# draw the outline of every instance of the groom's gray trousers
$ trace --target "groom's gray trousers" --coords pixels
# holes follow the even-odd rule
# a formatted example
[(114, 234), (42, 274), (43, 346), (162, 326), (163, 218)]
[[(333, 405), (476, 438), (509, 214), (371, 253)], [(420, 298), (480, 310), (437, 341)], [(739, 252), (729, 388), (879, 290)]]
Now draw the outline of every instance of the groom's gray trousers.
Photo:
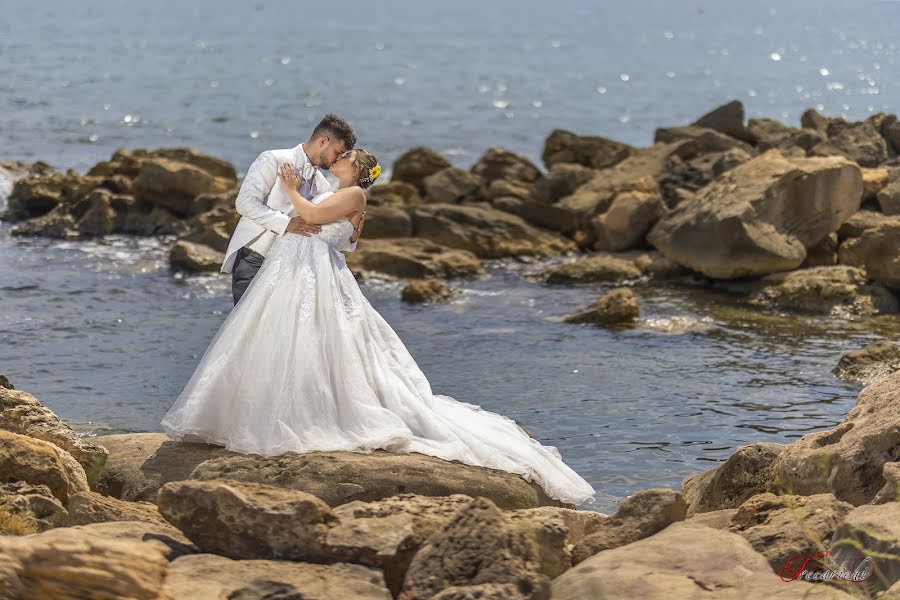
[(246, 247), (242, 247), (238, 252), (236, 256), (236, 260), (232, 272), (232, 289), (234, 304), (236, 305), (244, 293), (249, 284), (260, 268), (264, 260), (262, 255)]

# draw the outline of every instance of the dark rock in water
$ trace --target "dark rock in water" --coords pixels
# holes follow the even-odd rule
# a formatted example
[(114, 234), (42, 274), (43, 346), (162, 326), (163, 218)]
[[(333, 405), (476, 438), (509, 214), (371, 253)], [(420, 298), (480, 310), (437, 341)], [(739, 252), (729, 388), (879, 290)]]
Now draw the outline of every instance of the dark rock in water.
[(413, 303), (430, 303), (445, 302), (449, 301), (458, 290), (449, 287), (440, 280), (434, 279), (428, 279), (411, 283), (404, 287), (401, 293), (401, 298), (404, 302)]
[(643, 271), (633, 261), (610, 253), (601, 252), (580, 258), (574, 262), (563, 264), (548, 270), (540, 275), (544, 282), (550, 284), (564, 284), (602, 282), (606, 281), (617, 282), (642, 277)]
[(900, 346), (882, 339), (859, 350), (852, 351), (842, 356), (837, 365), (832, 372), (837, 377), (843, 380), (860, 382), (867, 384), (875, 380), (900, 370)]
[(897, 313), (900, 308), (894, 295), (882, 285), (870, 282), (862, 269), (841, 265), (802, 269), (769, 275), (759, 281), (761, 288), (750, 301), (755, 304), (815, 314), (836, 314), (860, 316)]
[(639, 315), (639, 308), (637, 300), (630, 288), (617, 288), (598, 297), (594, 305), (581, 312), (565, 317), (565, 323), (589, 323), (602, 326), (609, 326), (633, 322)]
[(7, 389), (14, 390), (15, 388), (10, 382), (7, 376), (3, 375), (0, 375), (0, 387), (6, 388)]
[[(436, 151), (426, 147), (417, 147), (402, 154), (395, 160), (391, 174), (391, 183), (398, 182), (403, 182), (413, 185), (419, 193), (424, 195), (425, 191), (423, 183), (425, 178), (444, 169), (453, 166), (450, 162)], [(376, 186), (370, 193), (374, 194), (376, 189), (383, 186)]]
[(604, 169), (612, 166), (622, 161), (633, 153), (634, 148), (627, 144), (599, 136), (581, 136), (565, 130), (556, 129), (552, 132), (545, 142), (542, 154), (542, 160), (548, 169), (560, 163), (576, 164), (594, 169)]

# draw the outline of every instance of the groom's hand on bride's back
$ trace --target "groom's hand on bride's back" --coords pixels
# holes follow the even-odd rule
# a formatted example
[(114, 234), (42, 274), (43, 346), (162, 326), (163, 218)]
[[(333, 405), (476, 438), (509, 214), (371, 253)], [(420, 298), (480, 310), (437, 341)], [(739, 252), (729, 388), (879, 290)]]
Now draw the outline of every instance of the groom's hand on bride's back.
[(284, 233), (294, 233), (309, 236), (318, 232), (321, 231), (321, 226), (316, 224), (309, 223), (298, 216), (293, 216), (290, 221)]

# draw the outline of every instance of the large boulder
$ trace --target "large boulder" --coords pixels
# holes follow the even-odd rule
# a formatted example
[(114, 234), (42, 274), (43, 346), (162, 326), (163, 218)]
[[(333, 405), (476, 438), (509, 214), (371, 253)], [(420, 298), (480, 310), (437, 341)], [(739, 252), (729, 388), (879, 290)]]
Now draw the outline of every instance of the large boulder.
[(198, 213), (193, 203), (196, 197), (203, 194), (216, 194), (225, 192), (236, 186), (236, 180), (232, 178), (220, 177), (194, 164), (166, 158), (148, 158), (143, 160), (140, 170), (134, 181), (134, 194), (137, 200), (153, 205), (161, 206), (180, 216), (191, 216)]
[(808, 249), (839, 228), (843, 222), (859, 209), (862, 192), (862, 177), (858, 166), (843, 158), (789, 158), (776, 150), (771, 150), (725, 173), (690, 200), (682, 203), (651, 230), (647, 240), (668, 258), (712, 278), (725, 279), (761, 275), (798, 268), (803, 262)]
[(832, 494), (818, 494), (810, 496), (795, 496), (791, 495), (777, 496), (771, 493), (764, 493), (753, 496), (743, 503), (732, 518), (729, 529), (747, 539), (757, 552), (766, 557), (774, 572), (779, 573), (792, 557), (809, 556), (821, 549), (823, 544), (828, 544), (839, 524), (853, 508), (851, 504), (837, 500)]
[(898, 312), (898, 302), (892, 293), (883, 286), (869, 281), (862, 269), (841, 265), (802, 269), (769, 275), (760, 280), (760, 289), (750, 301), (754, 304), (808, 313), (865, 316)]
[(739, 600), (762, 598), (773, 600), (793, 600), (797, 598), (812, 600), (851, 600), (853, 596), (832, 587), (817, 586), (803, 581), (786, 582), (773, 573), (767, 561), (740, 535), (687, 521), (672, 524), (659, 533), (627, 545), (598, 553), (555, 579), (552, 584), (552, 599), (557, 600), (580, 600), (606, 598), (640, 598), (644, 600), (662, 600), (695, 598), (707, 600)]
[(70, 526), (125, 521), (138, 521), (168, 526), (168, 522), (162, 517), (156, 505), (150, 502), (142, 501), (135, 502), (121, 500), (91, 491), (84, 491), (71, 496), (66, 506), (67, 514), (61, 525)]
[(784, 447), (772, 464), (772, 490), (784, 493), (807, 495), (832, 492), (838, 499), (857, 505), (871, 502), (885, 484), (882, 470), (885, 463), (894, 462), (900, 454), (900, 412), (896, 409), (900, 396), (900, 373), (895, 373), (877, 380), (862, 390), (854, 407), (843, 421), (833, 429), (811, 433)]
[(430, 599), (448, 587), (485, 584), (513, 584), (518, 593), (529, 600), (550, 600), (549, 578), (538, 573), (539, 553), (534, 543), (525, 533), (511, 525), (497, 506), (487, 498), (475, 498), (442, 526), (416, 554), (411, 563), (403, 586), (404, 600), (423, 600)]
[(891, 289), (900, 290), (900, 219), (892, 218), (873, 228), (864, 230), (859, 237), (851, 238), (842, 243), (839, 249), (839, 259), (841, 263), (865, 268), (869, 276)]
[(549, 497), (536, 482), (528, 482), (513, 473), (448, 461), (417, 453), (397, 454), (381, 450), (370, 453), (338, 452), (289, 453), (268, 458), (231, 452), (214, 445), (175, 442), (161, 433), (101, 435), (94, 440), (108, 449), (110, 455), (97, 490), (125, 500), (154, 500), (161, 486), (169, 481), (227, 479), (273, 485), (307, 492), (316, 496), (331, 506), (337, 506), (356, 500), (373, 501), (400, 493), (415, 493), (428, 496), (443, 496), (457, 493), (488, 497), (503, 509), (530, 508), (540, 506), (558, 506), (562, 503)]
[(397, 278), (412, 279), (463, 277), (472, 277), (483, 273), (484, 269), (478, 257), (470, 251), (450, 248), (422, 238), (392, 238), (388, 239), (363, 240), (354, 252), (346, 254), (347, 264), (353, 272), (371, 272)]
[(497, 258), (519, 255), (531, 255), (544, 256), (564, 253), (575, 249), (574, 244), (569, 240), (532, 226), (519, 217), (496, 209), (477, 206), (464, 206), (444, 204), (435, 204), (413, 208), (412, 213), (414, 235), (450, 247), (469, 251), (482, 258)]
[(605, 212), (596, 215), (590, 220), (594, 241), (594, 250), (618, 251), (642, 245), (646, 234), (668, 211), (659, 190), (651, 191), (632, 190), (617, 194)]
[(738, 448), (726, 461), (716, 468), (692, 475), (684, 479), (681, 492), (687, 503), (687, 515), (726, 509), (738, 508), (744, 501), (757, 494), (765, 492), (772, 475), (772, 464), (786, 446), (776, 443), (762, 442)]
[(627, 144), (599, 136), (581, 136), (565, 130), (555, 129), (545, 141), (541, 159), (548, 170), (560, 163), (572, 163), (595, 169), (602, 169), (610, 167), (620, 162), (632, 154), (635, 149)]
[(366, 240), (382, 238), (403, 238), (412, 236), (412, 220), (408, 211), (400, 207), (384, 205), (386, 206), (367, 206), (362, 235)]
[(241, 599), (328, 600), (392, 600), (391, 594), (385, 586), (382, 574), (377, 570), (358, 565), (341, 563), (327, 565), (275, 560), (235, 560), (213, 554), (197, 554), (180, 557), (170, 564), (162, 590), (165, 598)]
[(107, 451), (89, 439), (81, 437), (75, 431), (35, 397), (25, 392), (0, 386), (0, 429), (52, 443), (64, 450), (78, 461), (84, 470), (89, 482), (96, 480), (107, 459)]

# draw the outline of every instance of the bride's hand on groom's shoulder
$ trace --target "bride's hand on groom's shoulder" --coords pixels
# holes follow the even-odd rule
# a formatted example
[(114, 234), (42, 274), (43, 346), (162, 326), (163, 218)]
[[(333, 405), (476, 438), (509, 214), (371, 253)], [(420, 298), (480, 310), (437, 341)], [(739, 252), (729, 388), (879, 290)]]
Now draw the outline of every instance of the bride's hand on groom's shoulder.
[(286, 162), (281, 164), (277, 173), (277, 177), (290, 189), (297, 189), (301, 182), (300, 178), (289, 163)]

